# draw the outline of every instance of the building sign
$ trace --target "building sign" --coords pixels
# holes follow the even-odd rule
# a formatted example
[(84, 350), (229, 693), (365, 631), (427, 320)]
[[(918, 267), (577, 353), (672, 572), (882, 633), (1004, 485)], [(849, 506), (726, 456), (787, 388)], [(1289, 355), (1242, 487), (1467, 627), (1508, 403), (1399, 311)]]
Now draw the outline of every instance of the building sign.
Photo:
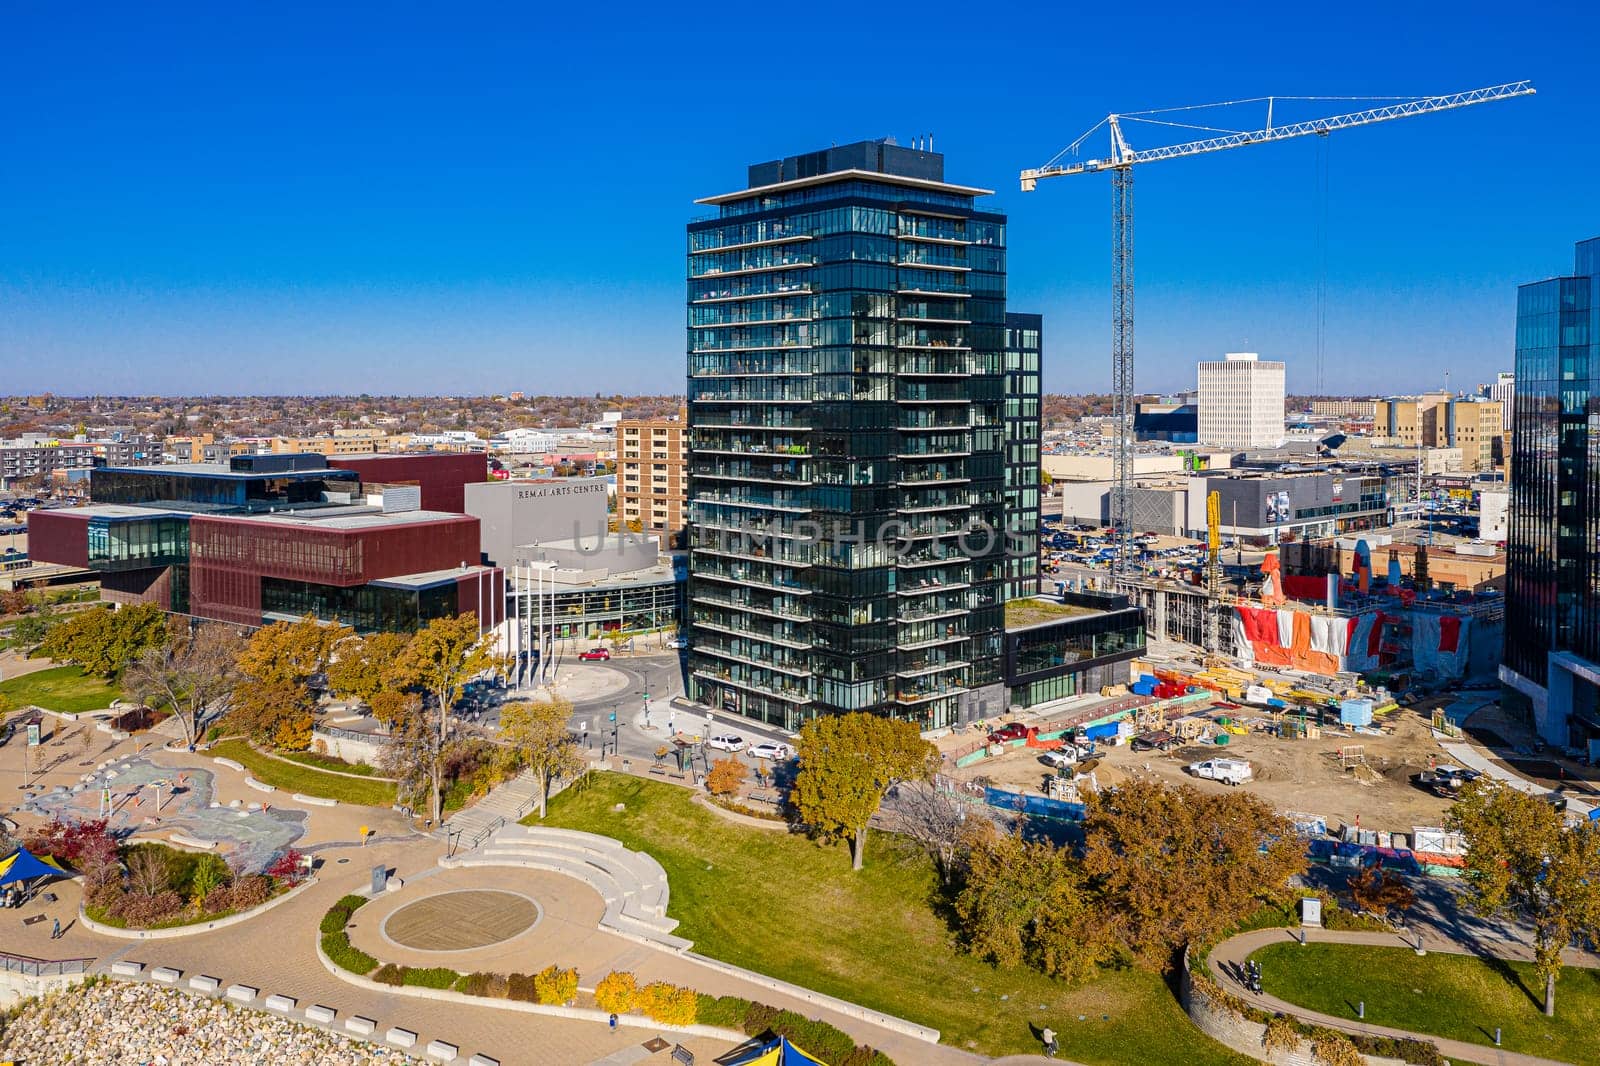
[(1332, 482), (1332, 503), (1338, 504), (1343, 502), (1343, 493), (1344, 483), (1342, 478), (1335, 478)]
[(602, 481), (582, 481), (571, 484), (551, 484), (537, 485), (518, 489), (516, 499), (521, 500), (541, 499), (551, 497), (581, 494), (607, 493), (607, 485)]

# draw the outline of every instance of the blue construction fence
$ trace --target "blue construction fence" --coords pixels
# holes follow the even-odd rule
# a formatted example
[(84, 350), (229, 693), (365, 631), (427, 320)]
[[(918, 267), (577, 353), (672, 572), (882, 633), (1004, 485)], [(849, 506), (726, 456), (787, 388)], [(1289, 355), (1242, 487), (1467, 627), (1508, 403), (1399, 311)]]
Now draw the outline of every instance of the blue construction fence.
[(1012, 792), (988, 786), (984, 792), (984, 802), (990, 806), (1031, 816), (1064, 821), (1083, 821), (1086, 809), (1083, 804)]

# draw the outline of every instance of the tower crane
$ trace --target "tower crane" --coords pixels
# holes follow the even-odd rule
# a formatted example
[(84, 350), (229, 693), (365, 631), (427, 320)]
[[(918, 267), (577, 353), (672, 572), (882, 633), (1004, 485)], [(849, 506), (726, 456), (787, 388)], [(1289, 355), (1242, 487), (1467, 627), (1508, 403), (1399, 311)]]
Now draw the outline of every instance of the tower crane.
[[(1039, 180), (1109, 170), (1112, 177), (1113, 406), (1114, 428), (1114, 460), (1111, 511), (1116, 550), (1114, 572), (1119, 581), (1128, 577), (1130, 526), (1129, 500), (1131, 489), (1134, 345), (1133, 168), (1138, 165), (1315, 134), (1324, 137), (1333, 131), (1533, 94), (1532, 82), (1521, 81), (1447, 95), (1410, 98), (1372, 97), (1266, 97), (1220, 103), (1109, 115), (1041, 167), (1020, 171), (1021, 191), (1034, 191)], [(1266, 104), (1266, 127), (1251, 131), (1230, 131), (1152, 116), (1262, 102)], [(1271, 117), (1276, 100), (1391, 100), (1383, 106), (1350, 113), (1274, 126)], [(1211, 132), (1216, 136), (1163, 147), (1136, 150), (1126, 140), (1122, 126), (1128, 120)], [(1063, 156), (1076, 155), (1087, 140), (1104, 126), (1109, 130), (1109, 157), (1063, 164)]]

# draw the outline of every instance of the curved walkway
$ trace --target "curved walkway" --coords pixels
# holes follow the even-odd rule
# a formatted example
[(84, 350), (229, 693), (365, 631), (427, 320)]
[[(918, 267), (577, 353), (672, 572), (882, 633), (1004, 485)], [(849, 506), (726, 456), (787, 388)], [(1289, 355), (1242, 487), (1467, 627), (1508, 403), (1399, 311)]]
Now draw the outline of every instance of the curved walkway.
[[(1246, 932), (1225, 940), (1212, 949), (1207, 964), (1211, 974), (1223, 987), (1262, 1010), (1290, 1015), (1302, 1021), (1355, 1034), (1415, 1039), (1434, 1043), (1447, 1058), (1495, 1066), (1570, 1066), (1559, 1061), (1485, 1045), (1350, 1020), (1317, 1012), (1266, 994), (1252, 994), (1238, 978), (1247, 957), (1270, 944), (1299, 940), (1297, 929), (1273, 928)], [(1415, 949), (1415, 941), (1394, 933), (1317, 930), (1306, 930), (1307, 940), (1311, 942)], [(1439, 938), (1424, 938), (1424, 949), (1441, 953), (1484, 957), (1482, 953)], [(1526, 962), (1533, 953), (1522, 945), (1507, 945), (1504, 953), (1495, 957)], [(1570, 952), (1569, 961), (1593, 963), (1592, 957)]]

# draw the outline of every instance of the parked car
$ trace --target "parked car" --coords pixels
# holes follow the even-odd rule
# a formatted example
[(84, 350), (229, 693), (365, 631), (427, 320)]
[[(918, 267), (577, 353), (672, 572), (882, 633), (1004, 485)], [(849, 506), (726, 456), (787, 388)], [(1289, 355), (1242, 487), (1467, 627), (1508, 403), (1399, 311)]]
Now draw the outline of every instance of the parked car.
[(609, 650), (602, 647), (596, 647), (579, 654), (578, 658), (583, 661), (607, 661), (611, 658), (611, 654)]
[(677, 636), (667, 640), (666, 647), (673, 649), (686, 649), (689, 647), (688, 638), (681, 636)]
[(720, 734), (709, 737), (706, 742), (706, 746), (731, 752), (740, 752), (747, 746), (744, 737), (734, 734)]
[(989, 733), (987, 738), (989, 743), (1002, 743), (1024, 739), (1028, 734), (1028, 727), (1020, 723), (1013, 722)]
[(1201, 779), (1214, 780), (1230, 785), (1237, 785), (1253, 780), (1253, 769), (1248, 761), (1233, 759), (1211, 759), (1190, 764), (1185, 768), (1188, 773)]
[(787, 744), (779, 742), (761, 742), (752, 744), (748, 749), (748, 754), (757, 759), (770, 759), (776, 761), (786, 761), (795, 757), (795, 750)]

